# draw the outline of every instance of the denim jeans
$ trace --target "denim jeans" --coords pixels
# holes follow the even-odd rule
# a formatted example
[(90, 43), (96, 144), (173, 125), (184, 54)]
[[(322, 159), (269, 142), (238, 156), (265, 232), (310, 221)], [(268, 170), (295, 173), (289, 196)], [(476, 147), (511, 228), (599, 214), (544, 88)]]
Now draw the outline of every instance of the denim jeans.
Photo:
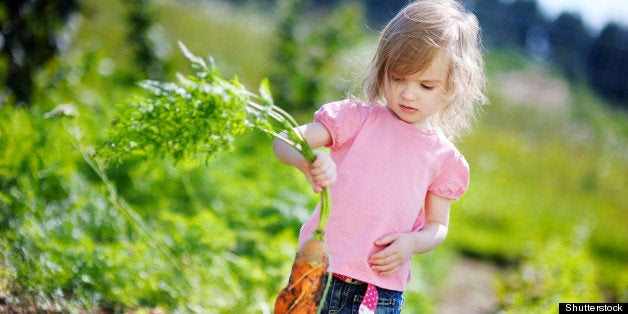
[[(332, 281), (323, 307), (321, 313), (328, 314), (336, 313), (337, 314), (357, 314), (367, 287), (366, 283), (358, 284), (347, 283), (333, 276)], [(403, 299), (402, 292), (384, 289), (377, 287), (379, 296), (376, 314), (400, 314), (403, 303)]]

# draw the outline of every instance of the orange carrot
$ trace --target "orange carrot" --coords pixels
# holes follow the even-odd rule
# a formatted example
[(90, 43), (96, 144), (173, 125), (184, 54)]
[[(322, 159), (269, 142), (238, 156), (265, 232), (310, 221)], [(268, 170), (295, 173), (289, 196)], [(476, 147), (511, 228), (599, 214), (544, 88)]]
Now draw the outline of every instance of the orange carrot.
[(275, 314), (282, 314), (286, 313), (295, 314), (299, 313), (308, 314), (312, 314), (316, 313), (319, 305), (325, 293), (326, 285), (329, 275), (326, 270), (329, 264), (328, 249), (322, 234), (318, 235), (315, 234), (312, 238), (305, 242), (296, 254), (288, 284), (280, 293), (275, 304)]
[[(331, 201), (329, 189), (325, 186), (321, 193), (321, 203), (319, 221), (317, 228), (313, 233), (311, 238), (305, 242), (296, 254), (288, 284), (280, 293), (276, 299), (275, 308), (275, 314), (314, 314), (320, 311), (321, 300), (324, 302), (331, 279), (331, 274), (327, 271), (329, 264), (329, 252), (324, 235), (324, 229), (330, 216), (331, 206)], [(308, 143), (305, 140), (301, 152), (308, 161), (313, 162), (315, 157)]]

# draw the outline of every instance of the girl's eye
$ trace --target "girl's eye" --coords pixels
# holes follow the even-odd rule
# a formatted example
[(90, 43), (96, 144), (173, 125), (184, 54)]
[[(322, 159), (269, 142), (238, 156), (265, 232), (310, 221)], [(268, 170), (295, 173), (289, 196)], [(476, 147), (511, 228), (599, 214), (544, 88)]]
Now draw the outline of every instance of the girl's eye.
[(429, 91), (434, 89), (434, 87), (432, 86), (427, 85), (423, 84), (421, 84), (421, 87), (424, 88), (424, 89)]
[(394, 82), (399, 82), (403, 81), (403, 78), (399, 76), (393, 76), (395, 75), (391, 76), (391, 80)]

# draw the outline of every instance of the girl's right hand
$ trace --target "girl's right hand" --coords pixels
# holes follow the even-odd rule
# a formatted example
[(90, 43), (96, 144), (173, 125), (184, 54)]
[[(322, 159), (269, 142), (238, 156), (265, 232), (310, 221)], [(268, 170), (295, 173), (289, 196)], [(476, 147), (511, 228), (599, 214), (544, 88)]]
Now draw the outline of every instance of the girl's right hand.
[(328, 153), (324, 151), (315, 151), (314, 153), (316, 157), (315, 161), (310, 164), (307, 164), (302, 170), (306, 176), (307, 179), (312, 186), (314, 192), (318, 193), (322, 191), (323, 187), (327, 187), (335, 183), (337, 175), (336, 170), (336, 166)]

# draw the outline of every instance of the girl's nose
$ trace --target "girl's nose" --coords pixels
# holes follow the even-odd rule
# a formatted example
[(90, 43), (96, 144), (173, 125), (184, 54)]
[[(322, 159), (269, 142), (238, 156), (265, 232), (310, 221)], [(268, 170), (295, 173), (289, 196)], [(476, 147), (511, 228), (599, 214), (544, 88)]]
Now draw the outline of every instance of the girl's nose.
[(411, 100), (416, 100), (417, 96), (417, 94), (412, 84), (405, 84), (402, 89), (401, 92), (401, 96), (403, 99), (413, 101)]

